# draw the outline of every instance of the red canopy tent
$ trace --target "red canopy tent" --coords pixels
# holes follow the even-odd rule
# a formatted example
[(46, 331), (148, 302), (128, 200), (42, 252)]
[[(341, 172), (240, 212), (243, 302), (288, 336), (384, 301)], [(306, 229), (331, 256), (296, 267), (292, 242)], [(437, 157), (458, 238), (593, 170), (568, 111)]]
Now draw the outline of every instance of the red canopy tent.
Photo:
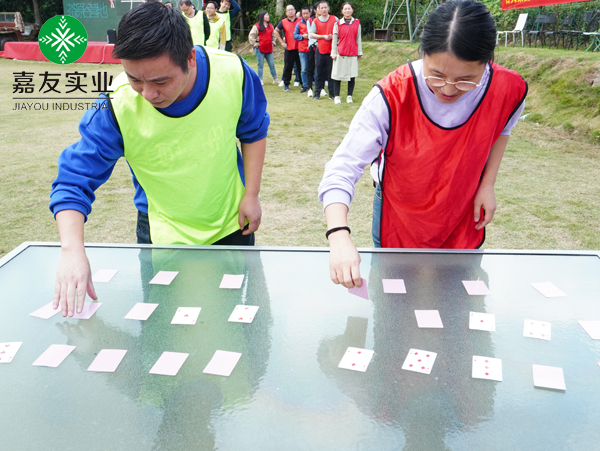
[(573, 3), (578, 2), (589, 1), (591, 0), (501, 0), (501, 10), (517, 9), (535, 7), (540, 7), (553, 5), (567, 3)]

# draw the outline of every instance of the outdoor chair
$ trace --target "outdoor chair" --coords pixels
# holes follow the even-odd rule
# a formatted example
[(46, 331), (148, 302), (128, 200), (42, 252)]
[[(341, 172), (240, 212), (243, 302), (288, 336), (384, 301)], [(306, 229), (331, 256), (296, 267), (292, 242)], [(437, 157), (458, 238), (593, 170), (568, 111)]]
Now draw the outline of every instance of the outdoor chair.
[(541, 44), (542, 48), (543, 48), (545, 42), (546, 36), (552, 36), (554, 39), (555, 31), (551, 29), (549, 30), (546, 28), (551, 28), (556, 22), (556, 15), (537, 15), (533, 27), (538, 29), (533, 29), (528, 32), (529, 43), (529, 47), (531, 47), (531, 42), (532, 36), (534, 39), (534, 47), (537, 47), (537, 42), (539, 36)]
[(516, 42), (516, 35), (519, 34), (521, 35), (522, 47), (524, 46), (524, 28), (528, 17), (528, 13), (524, 13), (519, 15), (517, 22), (515, 26), (514, 30), (502, 31), (497, 31), (497, 40), (496, 45), (498, 45), (500, 35), (503, 34), (505, 35), (505, 47), (507, 47), (508, 36), (510, 33), (513, 37), (513, 47)]
[(596, 12), (592, 10), (593, 11), (585, 11), (582, 16), (580, 24), (580, 30), (573, 31), (573, 34), (576, 40), (576, 51), (578, 48), (580, 41), (589, 39), (589, 37), (582, 38), (584, 32), (590, 32), (592, 28), (597, 28), (597, 17)]
[[(561, 27), (563, 28), (559, 32), (560, 37), (562, 38), (562, 44), (564, 49), (572, 47), (572, 41), (576, 30), (573, 30), (575, 16), (574, 14), (566, 17), (563, 21)], [(565, 43), (567, 37), (569, 38), (569, 42), (568, 47)], [(558, 42), (557, 45), (558, 48)]]
[(588, 38), (590, 41), (590, 45), (586, 48), (586, 52), (590, 50), (594, 52), (600, 49), (600, 29), (598, 17), (600, 11), (596, 11), (596, 16), (592, 20), (589, 27), (590, 31), (583, 32), (582, 37), (587, 40)]

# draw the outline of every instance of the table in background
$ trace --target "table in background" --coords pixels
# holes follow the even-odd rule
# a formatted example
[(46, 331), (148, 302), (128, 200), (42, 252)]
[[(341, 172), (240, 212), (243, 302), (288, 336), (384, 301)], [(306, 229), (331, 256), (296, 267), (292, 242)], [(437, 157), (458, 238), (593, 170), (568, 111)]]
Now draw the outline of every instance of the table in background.
[[(3, 449), (12, 450), (251, 450), (499, 450), (596, 449), (600, 440), (600, 341), (591, 340), (577, 320), (600, 320), (600, 259), (597, 252), (560, 253), (483, 251), (362, 251), (361, 270), (369, 285), (369, 302), (330, 282), (327, 250), (304, 248), (240, 248), (95, 245), (87, 248), (93, 274), (100, 269), (119, 269), (110, 283), (95, 285), (102, 305), (90, 320), (64, 319), (58, 315), (46, 321), (28, 315), (51, 300), (60, 248), (54, 243), (25, 243), (0, 261), (0, 342), (24, 342), (12, 363), (0, 365), (0, 427)], [(533, 388), (531, 367), (533, 363), (564, 368), (566, 392)], [(471, 378), (471, 361), (473, 354), (503, 359), (503, 383)], [(203, 369), (216, 349), (243, 353), (230, 378), (203, 374)], [(336, 368), (347, 346), (374, 349), (375, 354), (365, 374)], [(94, 373), (86, 371), (96, 354), (104, 347), (129, 350), (115, 373)], [(400, 369), (410, 347), (439, 353), (430, 376)], [(188, 352), (189, 357), (176, 377), (147, 374), (163, 351)], [(58, 368), (32, 367), (32, 363), (50, 344), (69, 344), (78, 347)], [(525, 318), (552, 322), (552, 341), (523, 338)], [(468, 311), (496, 314), (496, 333), (468, 330)], [(445, 329), (418, 329), (414, 309), (439, 309)], [(261, 306), (252, 325), (226, 321), (235, 305), (243, 303)], [(169, 324), (178, 306), (203, 307), (195, 327)], [(161, 304), (146, 322), (125, 320), (125, 315), (137, 301)], [(489, 286), (492, 295), (468, 296), (460, 281), (481, 279)], [(404, 278), (408, 294), (383, 294), (381, 278)], [(223, 274), (246, 274), (242, 290), (224, 290), (217, 288)], [(550, 281), (568, 295), (560, 298), (545, 298), (529, 284)], [(170, 286), (147, 285), (158, 270), (180, 271)]]

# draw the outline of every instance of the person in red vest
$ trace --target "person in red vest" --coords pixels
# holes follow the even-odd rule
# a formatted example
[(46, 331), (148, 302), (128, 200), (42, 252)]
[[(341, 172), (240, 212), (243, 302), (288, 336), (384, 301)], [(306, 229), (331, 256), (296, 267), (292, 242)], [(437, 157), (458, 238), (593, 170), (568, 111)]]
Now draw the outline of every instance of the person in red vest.
[[(284, 68), (282, 78), (284, 85), (284, 91), (288, 92), (290, 91), (289, 86), (291, 79), (293, 70), (295, 65), (300, 66), (300, 61), (298, 53), (298, 42), (294, 39), (293, 34), (297, 24), (301, 20), (296, 17), (296, 11), (294, 5), (288, 5), (286, 8), (286, 17), (277, 26), (275, 30), (275, 35), (281, 45), (285, 48), (284, 55)], [(281, 37), (280, 31), (284, 30), (285, 43)]]
[(301, 65), (301, 69), (302, 89), (299, 93), (305, 93), (312, 89), (313, 83), (314, 82), (312, 73), (308, 73), (309, 61), (309, 41), (308, 28), (310, 25), (310, 6), (303, 6), (301, 9), (301, 20), (298, 22), (294, 31), (294, 38), (298, 43), (298, 49)]
[(318, 48), (315, 54), (315, 60), (317, 76), (315, 91), (313, 98), (315, 100), (319, 100), (326, 81), (328, 82), (329, 98), (334, 100), (333, 89), (333, 83), (331, 79), (331, 75), (332, 63), (331, 54), (333, 34), (333, 29), (337, 19), (335, 16), (329, 14), (329, 3), (324, 0), (318, 3), (318, 16), (313, 22), (311, 29), (310, 37), (318, 41)]
[(333, 79), (334, 103), (339, 105), (341, 102), (340, 95), (341, 81), (348, 81), (348, 86), (347, 103), (353, 103), (352, 97), (355, 84), (355, 79), (358, 75), (358, 60), (362, 55), (361, 25), (359, 20), (352, 17), (354, 10), (353, 4), (346, 2), (342, 4), (342, 13), (343, 17), (335, 23), (333, 33), (331, 57), (333, 61), (332, 72), (331, 78)]
[(274, 63), (273, 48), (275, 44), (274, 27), (270, 22), (270, 18), (268, 12), (264, 10), (259, 12), (258, 18), (258, 22), (254, 25), (249, 34), (249, 42), (253, 46), (255, 55), (257, 59), (257, 73), (262, 85), (264, 84), (262, 80), (264, 63), (265, 59), (267, 61), (274, 84), (278, 83), (276, 76), (276, 71)]
[(431, 13), (421, 36), (422, 59), (403, 65), (380, 81), (366, 98), (350, 125), (348, 133), (328, 164), (319, 189), (319, 198), (324, 204), (328, 230), (326, 234), (330, 244), (330, 275), (333, 282), (349, 288), (362, 285), (359, 268), (360, 257), (350, 237), (347, 215), (355, 184), (369, 164), (376, 185), (372, 234), (375, 246), (389, 248), (430, 248), (475, 249), (483, 243), (485, 226), (492, 220), (496, 207), (494, 188), (500, 164), (511, 133), (523, 110), (528, 85), (519, 74), (492, 63), (496, 41), (496, 29), (494, 19), (485, 5), (473, 0), (449, 0)]

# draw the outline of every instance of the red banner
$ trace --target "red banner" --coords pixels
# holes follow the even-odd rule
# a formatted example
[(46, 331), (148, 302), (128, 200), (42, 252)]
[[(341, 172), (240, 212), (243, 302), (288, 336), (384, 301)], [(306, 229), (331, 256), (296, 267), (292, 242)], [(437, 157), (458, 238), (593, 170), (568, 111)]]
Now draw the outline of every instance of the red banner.
[(587, 1), (592, 1), (590, 0), (501, 0), (501, 9), (503, 10), (516, 9), (547, 6), (566, 3), (571, 3)]

